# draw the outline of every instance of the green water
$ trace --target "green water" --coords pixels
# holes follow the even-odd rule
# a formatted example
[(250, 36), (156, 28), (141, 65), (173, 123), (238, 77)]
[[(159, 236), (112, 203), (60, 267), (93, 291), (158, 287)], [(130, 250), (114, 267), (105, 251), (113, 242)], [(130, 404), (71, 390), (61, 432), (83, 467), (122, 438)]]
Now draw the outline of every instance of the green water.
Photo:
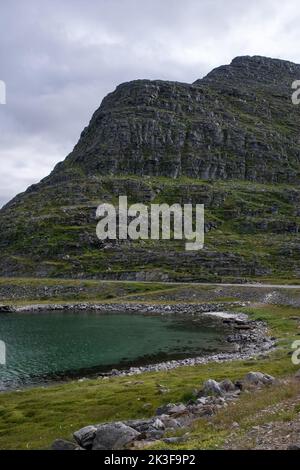
[(111, 369), (164, 361), (170, 359), (204, 355), (226, 350), (230, 347), (224, 338), (228, 333), (222, 324), (208, 317), (201, 320), (170, 316), (149, 316), (134, 314), (104, 314), (75, 312), (69, 313), (45, 312), (41, 314), (0, 314), (0, 339), (6, 343), (6, 365), (0, 365), (0, 390), (48, 382), (53, 380), (107, 371)]

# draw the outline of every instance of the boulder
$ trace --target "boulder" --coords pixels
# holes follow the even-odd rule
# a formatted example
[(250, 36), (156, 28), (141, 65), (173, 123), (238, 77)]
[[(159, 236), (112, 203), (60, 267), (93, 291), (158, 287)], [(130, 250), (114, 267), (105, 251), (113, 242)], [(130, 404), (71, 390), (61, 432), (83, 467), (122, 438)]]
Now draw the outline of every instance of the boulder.
[(165, 425), (160, 418), (151, 418), (146, 420), (132, 420), (124, 422), (125, 425), (128, 426), (138, 432), (140, 435), (139, 439), (159, 439), (163, 434), (165, 429)]
[(223, 392), (219, 383), (211, 378), (204, 383), (202, 391), (200, 393), (205, 396), (214, 395), (219, 396), (223, 395)]
[(98, 426), (96, 432), (93, 442), (92, 450), (120, 450), (125, 448), (131, 443), (139, 438), (140, 433), (131, 427), (121, 422), (117, 422), (100, 425)]
[(165, 426), (163, 422), (158, 418), (156, 418), (152, 425), (153, 427), (154, 428), (158, 430), (164, 430), (165, 428)]
[(225, 379), (219, 383), (219, 385), (222, 391), (226, 393), (234, 392), (236, 389), (235, 385), (233, 383), (230, 379)]
[(153, 418), (149, 418), (151, 419), (142, 419), (125, 421), (124, 424), (132, 428), (138, 432), (140, 433), (144, 433), (148, 431), (150, 427), (152, 427), (153, 422), (154, 422)]
[(217, 409), (216, 405), (203, 405), (205, 406), (201, 406), (198, 411), (198, 415), (202, 417), (206, 417), (214, 415), (216, 413)]
[(181, 426), (180, 422), (176, 419), (171, 417), (168, 415), (162, 414), (164, 415), (160, 415), (160, 420), (164, 425), (166, 430), (167, 429), (171, 429), (180, 428)]
[(207, 403), (207, 398), (205, 397), (201, 397), (197, 399), (195, 403), (195, 404), (199, 406), (204, 405)]
[(182, 403), (178, 404), (168, 403), (170, 404), (164, 405), (162, 406), (157, 409), (156, 414), (158, 416), (163, 414), (172, 415), (178, 415), (178, 416), (187, 412), (187, 407), (183, 404)]
[(0, 308), (0, 313), (12, 313), (16, 311), (16, 310), (13, 306), (7, 305), (2, 305), (1, 303)]
[(51, 447), (51, 450), (80, 450), (80, 448), (76, 443), (69, 441), (61, 439), (56, 439), (53, 443)]
[(244, 381), (244, 383), (252, 385), (270, 385), (274, 383), (275, 382), (275, 378), (268, 374), (266, 374), (259, 372), (250, 372), (245, 376)]
[(79, 445), (84, 448), (87, 449), (91, 448), (96, 434), (97, 428), (96, 426), (89, 425), (77, 431), (73, 434), (74, 438)]

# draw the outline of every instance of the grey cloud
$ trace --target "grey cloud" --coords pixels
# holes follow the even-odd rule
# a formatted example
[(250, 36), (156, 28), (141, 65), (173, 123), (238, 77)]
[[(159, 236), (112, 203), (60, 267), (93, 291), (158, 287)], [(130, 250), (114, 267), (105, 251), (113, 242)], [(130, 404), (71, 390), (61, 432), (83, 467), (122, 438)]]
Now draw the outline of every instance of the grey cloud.
[(1, 5), (0, 26), (1, 35), (0, 48), (0, 78), (7, 83), (7, 105), (0, 108), (0, 205), (32, 183), (47, 175), (57, 161), (62, 160), (75, 144), (82, 129), (87, 123), (104, 96), (122, 82), (138, 78), (158, 78), (191, 82), (204, 75), (213, 67), (230, 62), (235, 55), (256, 54), (279, 57), (300, 62), (298, 49), (299, 23), (298, 2), (292, 0), (284, 4), (277, 0), (255, 0), (251, 2), (232, 0), (186, 0), (182, 2), (171, 0), (145, 2), (141, 0), (29, 0), (11, 0)]

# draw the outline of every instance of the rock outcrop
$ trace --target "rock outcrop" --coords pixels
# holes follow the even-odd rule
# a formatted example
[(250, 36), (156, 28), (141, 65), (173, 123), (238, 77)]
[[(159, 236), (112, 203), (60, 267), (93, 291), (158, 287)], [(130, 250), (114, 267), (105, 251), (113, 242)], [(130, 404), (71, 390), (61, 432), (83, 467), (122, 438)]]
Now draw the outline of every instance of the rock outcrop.
[(48, 181), (65, 179), (68, 171), (81, 172), (89, 176), (116, 174), (146, 176), (162, 176), (175, 178), (186, 176), (203, 180), (214, 179), (236, 179), (267, 183), (298, 183), (300, 175), (299, 136), (299, 110), (291, 101), (291, 83), (300, 77), (300, 66), (289, 62), (257, 57), (238, 57), (229, 65), (216, 68), (204, 78), (190, 84), (162, 81), (138, 80), (120, 85), (115, 91), (107, 96), (93, 116), (89, 126), (84, 130), (78, 143), (66, 160), (55, 168)]

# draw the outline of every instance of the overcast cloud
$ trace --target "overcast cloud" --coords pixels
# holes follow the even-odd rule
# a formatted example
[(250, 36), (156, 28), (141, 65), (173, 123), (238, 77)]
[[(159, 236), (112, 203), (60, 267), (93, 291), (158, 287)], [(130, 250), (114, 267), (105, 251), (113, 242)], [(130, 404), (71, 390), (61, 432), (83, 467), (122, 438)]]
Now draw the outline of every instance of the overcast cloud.
[(214, 67), (229, 62), (237, 55), (263, 55), (285, 59), (300, 63), (300, 14), (297, 0), (282, 1), (278, 0), (150, 0), (12, 0), (0, 3), (0, 79), (7, 83), (7, 105), (0, 105), (0, 206), (16, 194), (48, 174), (57, 162), (64, 159), (77, 142), (80, 133), (105, 95), (122, 82), (139, 78), (164, 79), (192, 82), (208, 73)]

